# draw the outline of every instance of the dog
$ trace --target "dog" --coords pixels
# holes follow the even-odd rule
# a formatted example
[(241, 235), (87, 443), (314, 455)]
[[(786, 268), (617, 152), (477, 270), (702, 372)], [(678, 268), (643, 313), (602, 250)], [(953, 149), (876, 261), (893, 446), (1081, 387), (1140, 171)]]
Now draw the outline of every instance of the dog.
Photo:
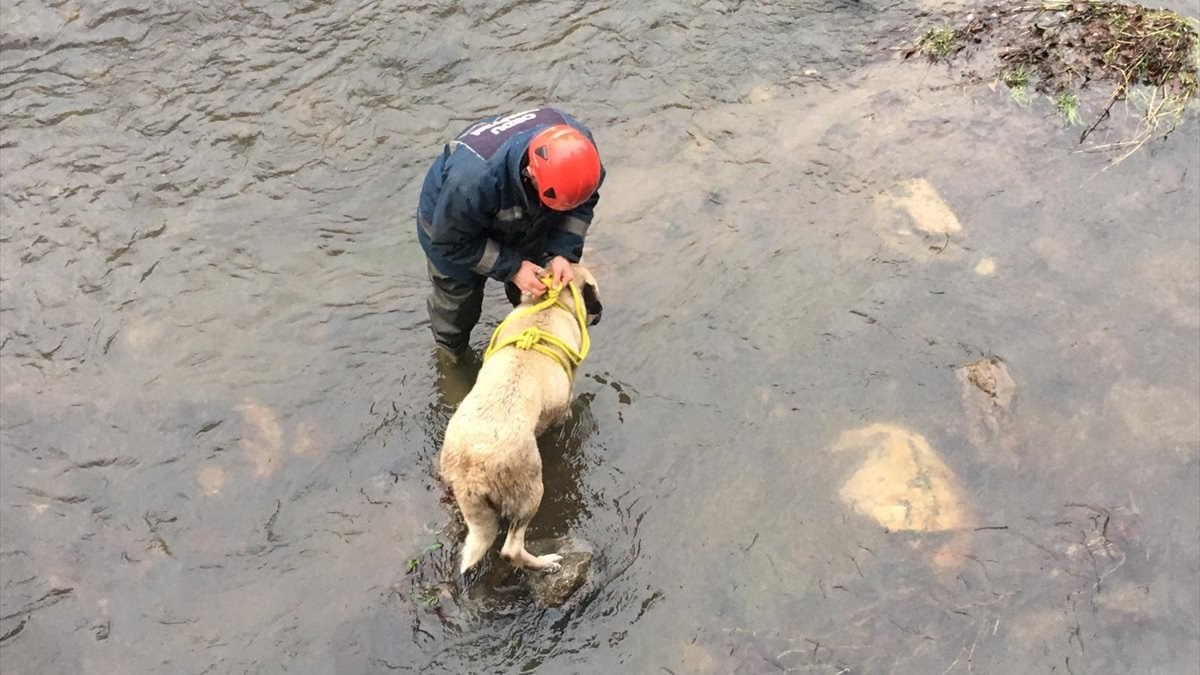
[(525, 549), (525, 531), (539, 508), (543, 494), (542, 465), (536, 438), (548, 428), (564, 422), (568, 414), (575, 366), (568, 352), (586, 350), (587, 337), (576, 308), (577, 298), (584, 306), (583, 324), (596, 325), (602, 313), (598, 286), (590, 271), (580, 265), (572, 265), (575, 289), (563, 288), (558, 303), (533, 312), (540, 299), (524, 296), (494, 334), (492, 345), (503, 345), (534, 329), (552, 337), (539, 341), (540, 347), (516, 344), (488, 351), (475, 383), (448, 423), (439, 459), (441, 479), (449, 485), (469, 530), (462, 548), (461, 573), (465, 573), (485, 556), (497, 536), (502, 518), (508, 521), (507, 536), (500, 555), (515, 567), (546, 573), (559, 572), (562, 556), (554, 553), (535, 557)]

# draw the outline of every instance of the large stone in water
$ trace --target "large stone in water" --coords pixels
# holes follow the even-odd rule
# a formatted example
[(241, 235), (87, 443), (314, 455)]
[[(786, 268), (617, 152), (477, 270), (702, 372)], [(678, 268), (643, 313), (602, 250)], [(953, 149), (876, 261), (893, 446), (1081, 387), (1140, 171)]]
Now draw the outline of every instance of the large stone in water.
[(875, 199), (879, 219), (876, 225), (885, 245), (897, 252), (922, 260), (940, 259), (947, 260), (957, 258), (963, 251), (953, 240), (963, 228), (956, 215), (931, 182), (923, 178), (917, 178), (900, 183), (891, 189), (878, 194)]
[(1010, 408), (1015, 388), (1015, 383), (1010, 375), (1004, 362), (996, 356), (968, 364), (961, 369), (962, 374), (966, 381), (988, 396), (995, 405), (1006, 410)]
[(931, 555), (930, 562), (935, 568), (954, 569), (969, 555), (975, 518), (960, 481), (923, 436), (905, 428), (888, 424), (875, 424), (843, 433), (834, 446), (834, 450), (852, 450), (864, 453), (868, 456), (840, 490), (841, 499), (854, 510), (872, 518), (890, 531), (903, 531), (936, 533), (953, 532), (952, 539)]
[(961, 390), (965, 419), (970, 440), (984, 461), (1014, 466), (1020, 464), (1019, 445), (1012, 433), (1012, 415), (1011, 411), (1016, 385), (1004, 362), (996, 356), (965, 365), (957, 371)]
[(562, 555), (561, 568), (558, 572), (550, 574), (527, 572), (523, 575), (525, 584), (538, 608), (558, 607), (565, 603), (575, 591), (579, 589), (587, 579), (593, 555), (590, 545), (583, 541), (575, 539), (552, 539), (528, 542), (527, 549), (536, 556), (554, 552)]
[(960, 481), (922, 435), (901, 427), (887, 424), (875, 424), (843, 433), (835, 444), (835, 450), (856, 450), (867, 455), (865, 460), (841, 488), (840, 497), (853, 509), (876, 520), (890, 531), (940, 532), (962, 530), (974, 527), (974, 519)]

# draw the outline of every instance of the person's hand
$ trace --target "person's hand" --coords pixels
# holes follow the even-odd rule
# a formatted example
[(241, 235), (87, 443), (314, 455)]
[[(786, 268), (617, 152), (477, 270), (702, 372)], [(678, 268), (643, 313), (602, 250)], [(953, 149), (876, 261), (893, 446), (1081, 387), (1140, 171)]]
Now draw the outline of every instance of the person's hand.
[(539, 278), (544, 272), (543, 268), (532, 262), (527, 260), (523, 260), (519, 269), (512, 277), (512, 282), (521, 291), (534, 297), (539, 297), (545, 294), (547, 289)]
[(552, 276), (551, 283), (556, 288), (563, 288), (574, 279), (574, 274), (570, 262), (562, 256), (556, 256), (549, 261), (549, 268)]

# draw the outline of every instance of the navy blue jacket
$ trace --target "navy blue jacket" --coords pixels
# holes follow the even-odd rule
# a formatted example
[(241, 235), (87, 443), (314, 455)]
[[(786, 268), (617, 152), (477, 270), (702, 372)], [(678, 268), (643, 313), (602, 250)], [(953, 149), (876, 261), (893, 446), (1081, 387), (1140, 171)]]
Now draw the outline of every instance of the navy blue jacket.
[(552, 107), (525, 110), (486, 118), (474, 124), (450, 141), (427, 172), (421, 192), (418, 211), (418, 238), (429, 259), (439, 271), (463, 283), (472, 283), (482, 275), (503, 281), (511, 279), (525, 258), (544, 265), (551, 257), (562, 256), (572, 262), (579, 262), (599, 192), (571, 212), (559, 212), (544, 206), (522, 181), (521, 172), (530, 140), (535, 133), (548, 126), (567, 123), (591, 138), (591, 132), (575, 119)]

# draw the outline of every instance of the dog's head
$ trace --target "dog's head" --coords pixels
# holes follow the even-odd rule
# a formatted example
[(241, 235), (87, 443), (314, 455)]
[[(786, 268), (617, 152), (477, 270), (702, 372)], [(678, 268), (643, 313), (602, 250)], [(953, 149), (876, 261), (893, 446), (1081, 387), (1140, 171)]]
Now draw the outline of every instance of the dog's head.
[(584, 302), (588, 325), (596, 325), (600, 321), (603, 308), (599, 298), (598, 286), (590, 270), (580, 264), (571, 264), (575, 277), (573, 283), (579, 287)]

